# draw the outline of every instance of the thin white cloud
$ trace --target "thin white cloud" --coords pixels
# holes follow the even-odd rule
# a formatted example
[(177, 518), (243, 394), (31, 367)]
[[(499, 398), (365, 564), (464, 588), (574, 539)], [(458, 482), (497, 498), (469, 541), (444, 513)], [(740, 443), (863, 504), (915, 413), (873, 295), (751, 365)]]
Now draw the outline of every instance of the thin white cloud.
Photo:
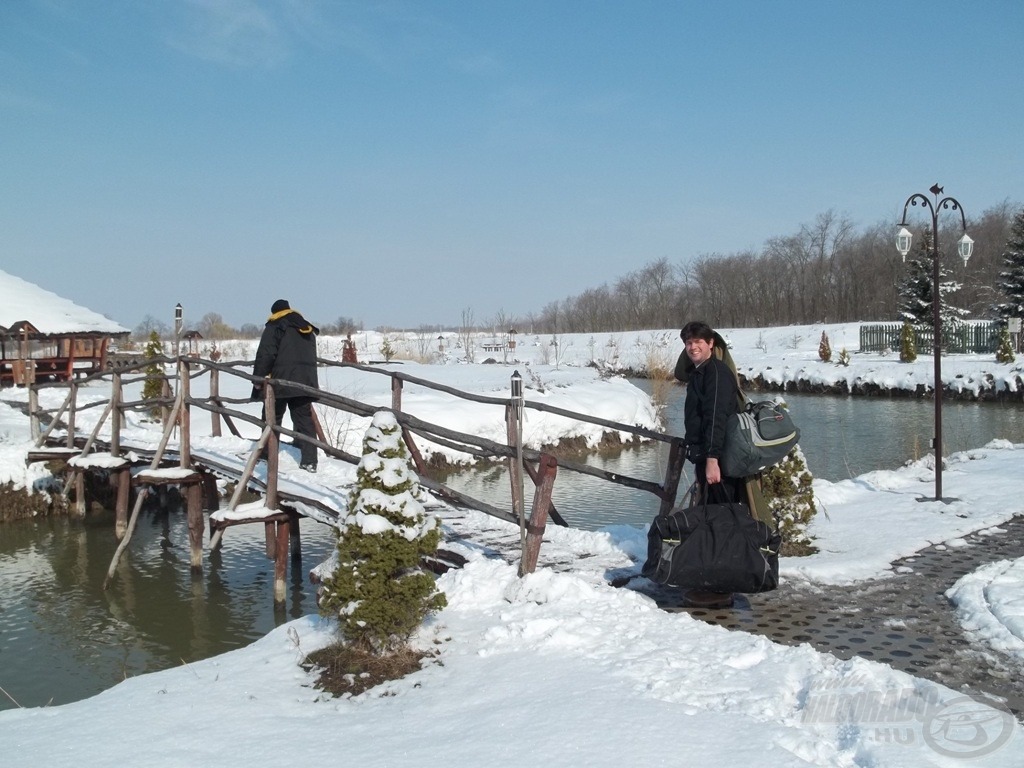
[(281, 23), (270, 11), (271, 6), (250, 0), (189, 0), (184, 6), (186, 15), (184, 29), (172, 35), (169, 41), (174, 48), (197, 58), (238, 68), (262, 67), (271, 68), (278, 65), (288, 57), (290, 46), (288, 36)]
[(15, 112), (40, 114), (51, 113), (55, 111), (54, 105), (50, 102), (6, 87), (0, 87), (0, 112), (10, 111)]

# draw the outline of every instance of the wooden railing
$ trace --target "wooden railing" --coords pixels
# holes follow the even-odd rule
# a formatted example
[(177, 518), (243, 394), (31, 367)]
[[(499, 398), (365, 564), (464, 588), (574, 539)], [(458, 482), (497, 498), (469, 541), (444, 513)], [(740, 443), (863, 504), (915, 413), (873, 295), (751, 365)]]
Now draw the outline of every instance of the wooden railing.
[[(524, 399), (523, 409), (541, 411), (646, 439), (670, 443), (669, 458), (662, 483), (610, 472), (536, 450), (522, 448), (512, 398), (493, 397), (467, 392), (391, 369), (320, 359), (321, 366), (354, 368), (367, 374), (390, 377), (391, 407), (416, 466), (422, 485), (443, 499), (522, 526), (524, 531), (523, 572), (532, 572), (548, 516), (557, 524), (566, 524), (551, 502), (551, 490), (559, 468), (657, 495), (663, 512), (674, 506), (685, 454), (682, 438), (634, 425), (628, 425)], [(312, 444), (333, 458), (355, 464), (361, 459), (330, 443), (317, 422), (317, 436), (312, 438), (279, 425), (266, 426), (261, 419), (237, 407), (252, 400), (222, 396), (221, 376), (237, 377), (249, 384), (265, 381), (250, 375), (251, 361), (220, 362), (188, 356), (156, 359), (94, 374), (78, 381), (33, 384), (28, 395), (32, 432), (38, 446), (48, 441), (59, 423), (65, 426), (67, 447), (75, 446), (77, 418), (87, 409), (104, 408), (91, 433), (85, 439), (81, 453), (90, 452), (109, 417), (109, 453), (114, 457), (121, 456), (124, 418), (129, 411), (161, 412), (164, 428), (159, 455), (153, 458), (154, 468), (161, 460), (174, 431), (178, 430), (178, 462), (182, 468), (192, 466), (191, 429), (194, 408), (210, 413), (212, 436), (221, 436), (224, 424), (234, 436), (241, 436), (236, 422), (252, 423), (261, 433), (240, 475), (228, 509), (235, 509), (241, 489), (249, 487), (258, 458), (265, 448), (268, 458), (265, 506), (273, 511), (279, 503), (276, 450), (281, 435)], [(503, 509), (470, 496), (433, 478), (417, 443), (417, 437), (480, 459), (503, 460), (508, 464), (514, 510)], [(403, 410), (402, 393), (408, 383), (468, 401), (505, 408), (508, 441), (502, 443), (429, 422)], [(328, 409), (371, 418), (381, 407), (337, 394), (289, 382), (288, 389), (315, 396), (319, 410)], [(169, 376), (161, 372), (162, 397), (129, 401), (124, 398), (125, 385), (145, 381), (153, 367), (177, 372)], [(48, 410), (39, 407), (39, 391), (63, 387), (69, 390), (60, 408)], [(110, 397), (79, 404), (82, 390), (93, 391), (100, 382), (110, 381)], [(535, 485), (533, 505), (527, 522), (522, 495), (523, 475), (524, 471)], [(210, 377), (207, 397), (194, 397), (192, 385), (199, 377)], [(267, 378), (265, 410), (273, 414), (275, 380)], [(211, 537), (211, 547), (219, 545), (219, 530)]]

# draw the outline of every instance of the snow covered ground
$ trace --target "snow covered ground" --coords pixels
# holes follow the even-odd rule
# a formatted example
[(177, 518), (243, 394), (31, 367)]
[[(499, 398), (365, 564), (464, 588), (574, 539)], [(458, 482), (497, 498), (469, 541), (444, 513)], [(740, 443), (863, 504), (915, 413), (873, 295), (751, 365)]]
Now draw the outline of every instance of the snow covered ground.
[[(653, 765), (906, 766), (960, 765), (1021, 766), (1024, 736), (1015, 720), (1000, 708), (863, 658), (843, 661), (805, 645), (793, 647), (703, 623), (683, 613), (666, 613), (640, 594), (607, 586), (607, 571), (639, 566), (647, 543), (641, 528), (618, 526), (595, 532), (548, 527), (539, 572), (519, 580), (515, 566), (467, 547), (468, 567), (440, 577), (449, 605), (425, 626), (416, 641), (440, 654), (420, 672), (350, 700), (322, 697), (296, 662), (331, 638), (330, 625), (313, 615), (291, 622), (247, 648), (187, 666), (130, 679), (91, 699), (59, 707), (0, 711), (0, 750), (6, 766), (105, 766), (129, 761), (150, 766), (257, 766), (342, 760), (357, 766), (407, 766), (427, 764), (589, 766)], [(1024, 481), (1019, 470), (1024, 447), (997, 442), (947, 458), (945, 488), (961, 500), (948, 505), (916, 501), (932, 489), (931, 460), (835, 483), (814, 481), (823, 510), (811, 526), (820, 554), (782, 561), (782, 578), (821, 584), (843, 584), (891, 575), (890, 562), (935, 542), (955, 542), (974, 530), (999, 535), (999, 524), (1024, 512)], [(891, 382), (931, 381), (930, 357), (909, 366), (875, 355), (854, 355), (849, 369), (816, 361), (821, 328), (726, 331), (740, 365), (771, 376), (862, 377)], [(968, 633), (977, 644), (1024, 665), (1024, 560), (988, 564), (949, 590)], [(630, 424), (654, 417), (646, 398), (622, 380), (604, 380), (569, 357), (568, 350), (590, 347), (589, 339), (561, 338), (558, 364), (530, 360), (528, 381), (541, 381), (545, 392), (527, 390), (527, 398), (556, 397), (563, 407), (594, 412)], [(42, 470), (24, 467), (28, 422), (15, 407), (25, 393), (7, 389), (0, 394), (0, 482), (37, 483)], [(506, 392), (512, 366), (455, 364), (402, 368), (418, 376), (485, 393)], [(495, 414), (456, 410), (425, 392), (402, 395), (420, 417), (478, 433), (494, 427)], [(1017, 369), (972, 355), (943, 362), (953, 379), (979, 381), (990, 375), (1012, 388)], [(361, 400), (391, 402), (386, 377), (367, 375), (325, 384)], [(638, 359), (659, 348), (671, 366), (682, 347), (674, 331), (618, 341)], [(351, 482), (352, 468), (323, 458), (317, 482), (334, 491)], [(856, 326), (828, 326), (833, 349), (856, 347)], [(534, 413), (532, 439), (542, 441), (565, 427)], [(202, 439), (208, 450), (243, 451), (248, 441)], [(578, 563), (571, 574), (544, 567), (545, 559)], [(494, 519), (470, 515), (470, 525), (494, 527)], [(363, 425), (344, 425), (358, 445)]]

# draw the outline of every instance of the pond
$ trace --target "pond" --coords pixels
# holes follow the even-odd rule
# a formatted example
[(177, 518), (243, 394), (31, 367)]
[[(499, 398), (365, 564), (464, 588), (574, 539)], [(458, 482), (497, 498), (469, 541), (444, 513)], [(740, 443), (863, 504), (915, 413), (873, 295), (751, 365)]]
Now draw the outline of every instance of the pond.
[[(783, 396), (801, 433), (800, 445), (812, 476), (833, 481), (855, 477), (874, 470), (893, 469), (929, 453), (934, 430), (934, 402), (930, 400), (843, 397), (791, 393)], [(561, 469), (554, 484), (553, 503), (571, 526), (594, 530), (612, 524), (646, 525), (657, 512), (661, 501), (648, 492), (629, 489)], [(979, 447), (998, 437), (1024, 444), (1024, 408), (1020, 404), (1004, 403), (948, 402), (943, 405), (944, 454)], [(668, 454), (668, 444), (659, 443), (586, 458), (586, 463), (604, 470), (645, 479), (662, 481)], [(471, 495), (511, 507), (509, 480), (503, 469), (463, 472), (456, 487)], [(666, 432), (682, 435), (684, 388), (672, 387), (665, 404)], [(692, 477), (692, 464), (686, 464), (680, 494)], [(639, 379), (632, 383), (650, 392), (650, 381)], [(767, 399), (772, 395), (753, 393), (751, 399)]]
[[(191, 576), (184, 516), (177, 511), (154, 508), (142, 513), (132, 544), (108, 592), (101, 587), (115, 548), (112, 514), (92, 515), (84, 521), (49, 519), (0, 525), (0, 709), (67, 703), (95, 694), (127, 677), (195, 661), (247, 645), (281, 623), (315, 610), (315, 591), (305, 575), (330, 553), (334, 535), (324, 526), (304, 519), (301, 526), (304, 558), (300, 567), (290, 569), (286, 611), (273, 610), (273, 564), (263, 556), (263, 528), (256, 525), (231, 527), (221, 552), (208, 557), (203, 574)], [(835, 481), (878, 469), (891, 469), (929, 452), (934, 408), (930, 400), (862, 398), (794, 394), (785, 396), (802, 434), (801, 445), (814, 476)], [(645, 525), (658, 510), (657, 498), (561, 470), (555, 483), (553, 502), (572, 525), (593, 530), (612, 524)], [(1024, 407), (997, 403), (950, 403), (943, 408), (946, 453), (980, 446), (997, 437), (1024, 444)], [(588, 463), (619, 474), (661, 480), (668, 447), (656, 444), (588, 458)], [(509, 479), (504, 469), (461, 472), (449, 481), (463, 492), (509, 507)], [(666, 406), (669, 432), (681, 431), (682, 388), (672, 388)]]

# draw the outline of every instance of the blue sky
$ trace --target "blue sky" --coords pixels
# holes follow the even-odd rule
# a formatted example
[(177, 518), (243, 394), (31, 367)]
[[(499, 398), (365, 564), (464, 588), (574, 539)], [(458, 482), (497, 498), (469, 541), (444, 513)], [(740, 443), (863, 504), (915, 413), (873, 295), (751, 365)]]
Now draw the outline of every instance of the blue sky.
[(755, 249), (832, 209), (864, 227), (899, 218), (905, 198), (938, 182), (974, 216), (1006, 200), (1024, 202), (1023, 2), (735, 1), (308, 2), (297, 0), (0, 0), (0, 267), (132, 327), (148, 314), (170, 323), (177, 301), (191, 322), (216, 311), (230, 324), (262, 323), (274, 298), (286, 298), (316, 323), (351, 317), (370, 327), (457, 324), (465, 308), (480, 322), (497, 314), (523, 315), (663, 258), (680, 264), (700, 255)]

